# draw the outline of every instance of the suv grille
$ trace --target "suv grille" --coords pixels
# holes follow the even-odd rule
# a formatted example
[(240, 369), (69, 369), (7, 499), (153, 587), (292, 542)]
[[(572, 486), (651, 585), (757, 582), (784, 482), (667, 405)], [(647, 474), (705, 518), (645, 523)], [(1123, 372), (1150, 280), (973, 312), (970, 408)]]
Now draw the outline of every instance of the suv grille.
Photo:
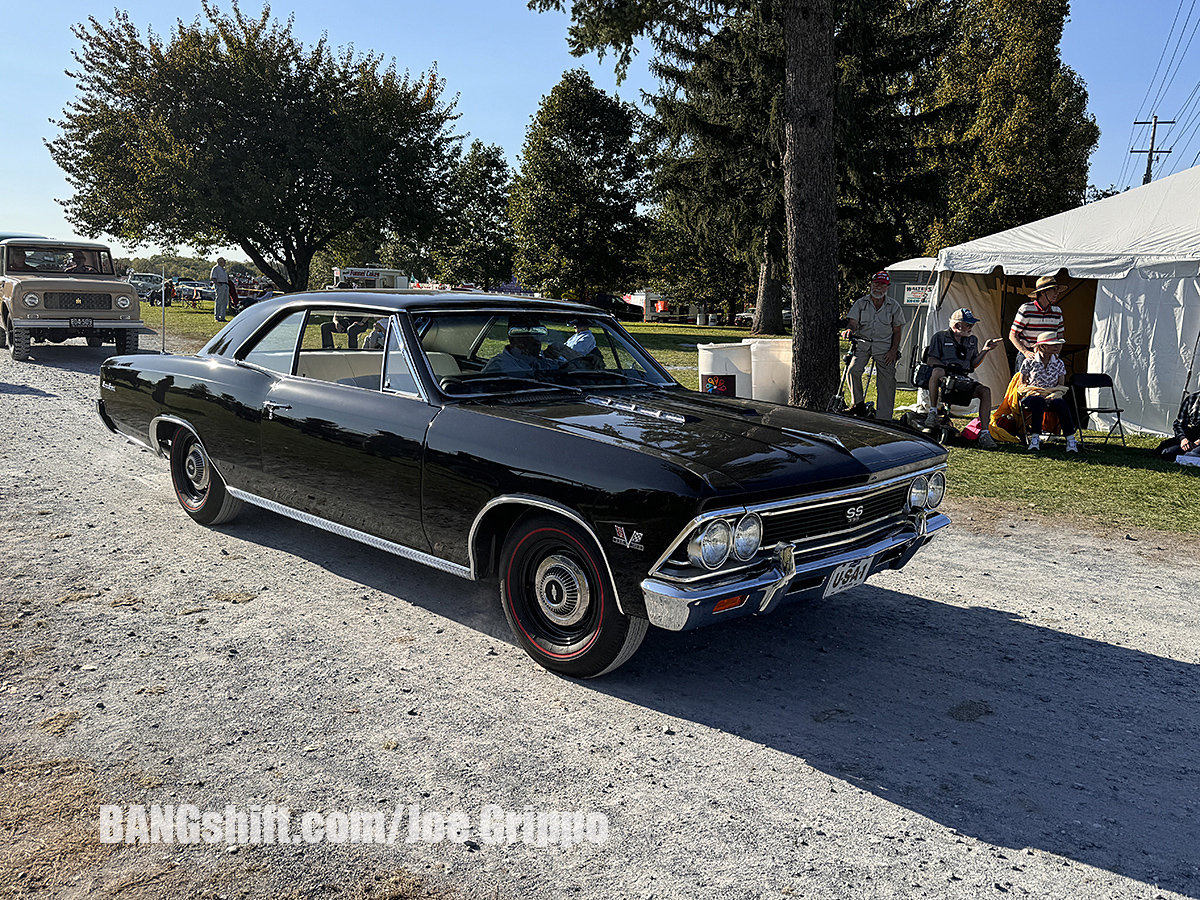
[(110, 310), (112, 306), (111, 294), (102, 293), (45, 292), (43, 300), (45, 308), (63, 310)]

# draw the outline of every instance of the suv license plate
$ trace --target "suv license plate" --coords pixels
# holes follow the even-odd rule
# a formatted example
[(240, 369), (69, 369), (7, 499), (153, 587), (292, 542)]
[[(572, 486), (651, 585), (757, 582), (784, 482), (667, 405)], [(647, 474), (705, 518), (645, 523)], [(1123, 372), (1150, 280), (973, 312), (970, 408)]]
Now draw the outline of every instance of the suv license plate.
[(69, 318), (69, 326), (72, 328), (84, 328), (89, 329), (93, 328), (94, 323), (92, 318)]
[(864, 583), (870, 571), (874, 556), (843, 564), (835, 569), (829, 577), (822, 597), (828, 597), (832, 595)]

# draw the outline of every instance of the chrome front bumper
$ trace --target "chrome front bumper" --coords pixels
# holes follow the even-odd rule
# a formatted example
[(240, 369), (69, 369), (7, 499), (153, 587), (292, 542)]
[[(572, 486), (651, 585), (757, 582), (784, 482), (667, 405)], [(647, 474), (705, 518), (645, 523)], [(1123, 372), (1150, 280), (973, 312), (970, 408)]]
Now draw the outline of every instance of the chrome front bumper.
[[(69, 329), (73, 328), (68, 318), (13, 318), (12, 323), (13, 327), (36, 329)], [(129, 329), (143, 329), (150, 333), (146, 328), (143, 320), (119, 320), (105, 319), (82, 315), (77, 318), (93, 318), (93, 326), (91, 330)], [(77, 329), (83, 332), (90, 329)]]
[[(916, 516), (892, 533), (870, 545), (831, 556), (797, 562), (792, 544), (777, 544), (770, 560), (764, 567), (700, 585), (675, 583), (656, 578), (647, 578), (641, 584), (650, 623), (668, 630), (682, 631), (744, 615), (769, 613), (786, 600), (821, 594), (831, 574), (840, 566), (872, 557), (868, 577), (881, 570), (902, 568), (933, 535), (950, 524), (949, 518), (941, 513)], [(744, 602), (716, 612), (718, 603), (743, 596)]]

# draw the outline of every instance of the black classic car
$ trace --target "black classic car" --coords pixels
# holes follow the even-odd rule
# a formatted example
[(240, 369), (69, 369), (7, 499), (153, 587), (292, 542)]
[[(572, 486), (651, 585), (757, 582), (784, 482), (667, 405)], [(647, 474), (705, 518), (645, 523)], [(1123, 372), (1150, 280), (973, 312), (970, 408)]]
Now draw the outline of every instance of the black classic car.
[(247, 502), (468, 579), (495, 578), (514, 637), (538, 663), (555, 672), (587, 678), (610, 671), (633, 655), (651, 624), (676, 631), (773, 610), (797, 597), (829, 595), (859, 584), (878, 570), (900, 568), (949, 520), (937, 510), (945, 491), (945, 450), (917, 433), (785, 406), (695, 393), (680, 386), (610, 317), (588, 306), (469, 293), (338, 291), (291, 295), (259, 303), (238, 316), (194, 356), (126, 355), (105, 361), (97, 410), (108, 429), (166, 456), (179, 502), (193, 519), (208, 526), (229, 521)]

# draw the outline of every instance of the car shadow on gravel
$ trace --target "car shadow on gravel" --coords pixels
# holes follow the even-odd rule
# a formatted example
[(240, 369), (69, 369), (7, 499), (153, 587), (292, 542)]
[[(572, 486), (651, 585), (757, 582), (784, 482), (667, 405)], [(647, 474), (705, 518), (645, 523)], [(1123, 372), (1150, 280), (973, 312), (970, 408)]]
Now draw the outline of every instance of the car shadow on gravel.
[[(90, 347), (80, 341), (60, 344), (46, 343), (34, 343), (31, 350), (32, 359), (13, 362), (13, 366), (26, 367), (50, 367), (60, 371), (99, 376), (101, 365), (107, 359), (116, 355), (116, 349), (110, 344), (99, 347)], [(7, 356), (8, 350), (0, 351)]]
[(1200, 667), (1029, 623), (1014, 615), (986, 607), (964, 608), (868, 586), (831, 599), (783, 609), (776, 616), (679, 634), (652, 631), (638, 656), (593, 687), (674, 718), (726, 731), (802, 759), (817, 770), (979, 840), (1011, 848), (1036, 848), (1194, 897), (1200, 897), (1200, 687)]
[[(964, 608), (867, 585), (828, 600), (785, 607), (775, 614), (679, 634), (653, 628), (637, 655), (616, 672), (580, 685), (658, 712), (674, 721), (719, 729), (797, 758), (834, 778), (979, 840), (1010, 848), (1037, 848), (1200, 899), (1197, 780), (1200, 776), (1200, 695), (1197, 666), (1031, 624), (1012, 614), (988, 608)], [(471, 583), (258, 509), (248, 509), (223, 532), (265, 547), (283, 547), (324, 569), (513, 645), (494, 582)]]

